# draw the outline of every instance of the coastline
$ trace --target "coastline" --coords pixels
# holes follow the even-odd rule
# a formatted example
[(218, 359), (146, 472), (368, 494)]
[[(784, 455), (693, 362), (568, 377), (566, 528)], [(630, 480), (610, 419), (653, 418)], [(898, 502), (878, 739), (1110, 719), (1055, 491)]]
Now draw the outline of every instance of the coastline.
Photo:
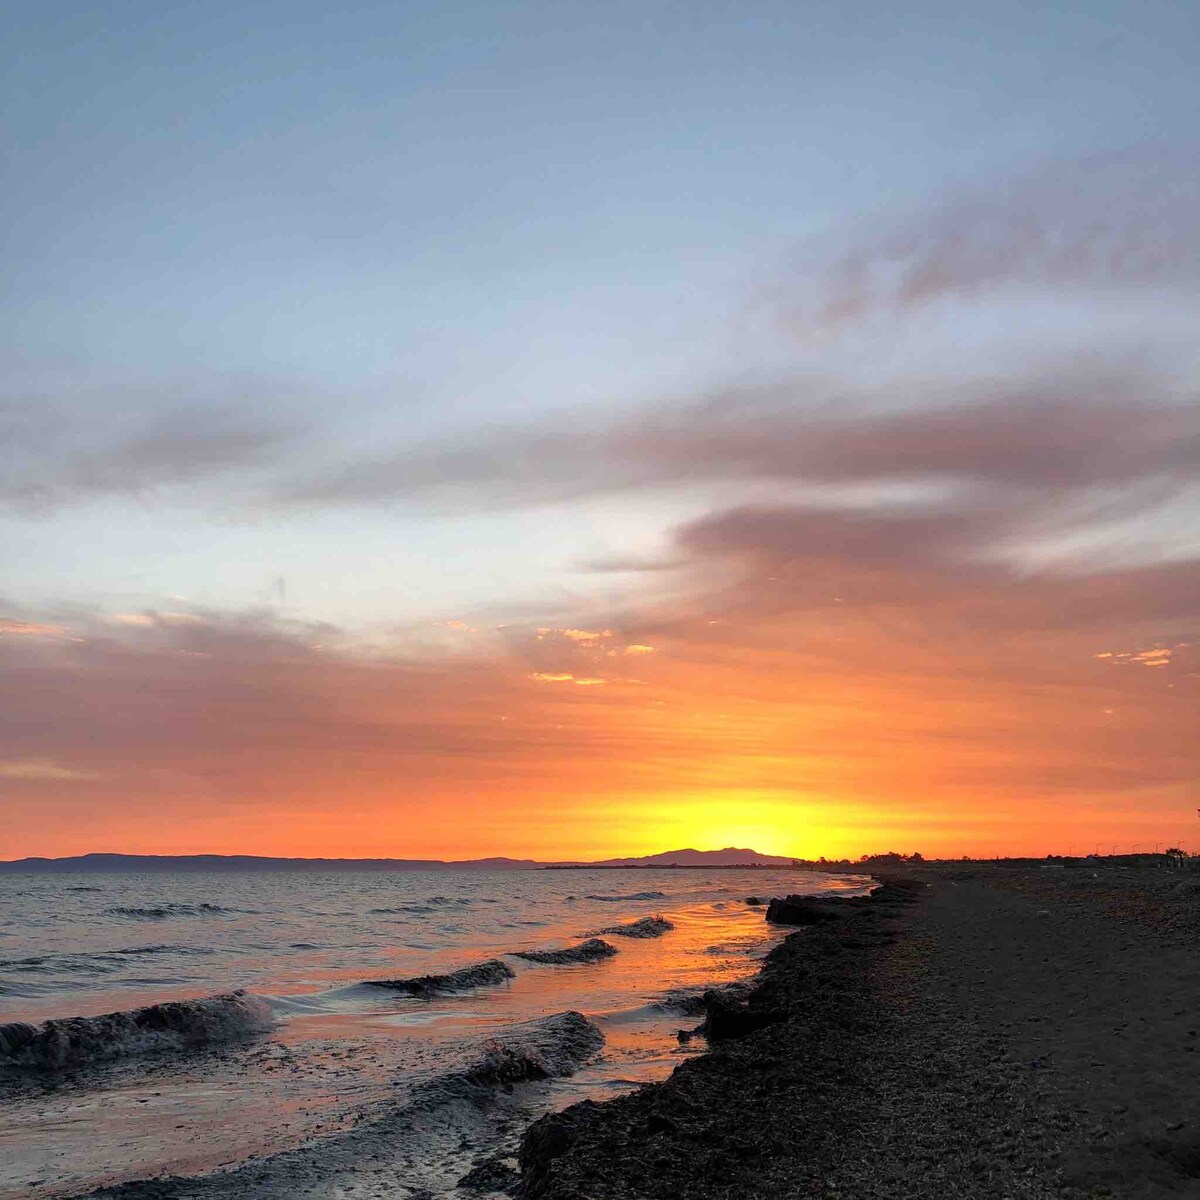
[[(158, 1027), (182, 1002), (138, 995), (149, 1007), (93, 998), (90, 1018), (51, 1017), (45, 1032), (69, 1034), (70, 1062), (40, 1062), (38, 1032), (8, 1063), (1, 1194), (10, 1197), (104, 1195), (333, 1197), (339, 1189), (360, 1196), (454, 1195), (457, 1181), (502, 1148), (514, 1155), (521, 1131), (540, 1114), (586, 1096), (601, 1098), (663, 1076), (704, 1044), (678, 1045), (674, 1030), (697, 1021), (689, 1008), (703, 988), (746, 982), (785, 933), (764, 925), (762, 909), (744, 905), (745, 894), (840, 886), (837, 880), (757, 872), (659, 885), (653, 876), (611, 887), (611, 876), (548, 883), (531, 873), (487, 878), (463, 875), (455, 886), (408, 877), (381, 886), (349, 878), (338, 892), (322, 881), (305, 900), (266, 875), (236, 894), (170, 882), (155, 888), (138, 878), (107, 889), (63, 887), (66, 907), (95, 922), (98, 952), (133, 928), (162, 946), (155, 965), (179, 945), (211, 947), (197, 996), (240, 981), (268, 1002), (279, 1023), (263, 1035), (202, 1037), (186, 1022), (166, 1046)], [(566, 1055), (560, 1016), (582, 1013), (605, 1035), (604, 1051)], [(487, 1072), (491, 1044), (512, 1039), (534, 1045), (529, 1072)], [(244, 946), (268, 942), (285, 950), (254, 979), (229, 970)], [(323, 990), (319, 976), (299, 990), (271, 986), (296, 972), (296, 961), (323, 970), (351, 965), (350, 983), (340, 974)], [(440, 943), (435, 955), (398, 955), (393, 947), (414, 939)], [(605, 938), (603, 962), (592, 962), (588, 936)], [(311, 937), (295, 956), (285, 951), (301, 933)], [(310, 911), (328, 917), (319, 928), (306, 928)], [(331, 945), (340, 957), (330, 964), (323, 953)]]
[[(230, 1171), (199, 1176), (146, 1178), (89, 1193), (110, 1200), (364, 1196), (432, 1200), (433, 1196), (537, 1200), (725, 1200), (821, 1197), (827, 1200), (1100, 1200), (1171, 1200), (1200, 1194), (1200, 955), (1200, 879), (1168, 870), (1077, 870), (947, 863), (886, 875), (871, 897), (807, 899), (804, 925), (774, 947), (753, 983), (707, 996), (710, 1045), (663, 1080), (605, 1101), (583, 1101), (525, 1125), (522, 1074), (506, 1069), (480, 1092), (478, 1072), (451, 1086), (456, 1128), (471, 1139), (474, 1167), (429, 1187), (406, 1173), (399, 1140), (447, 1134), (444, 1116), (398, 1110), (293, 1150), (271, 1151)], [(592, 1050), (584, 1038), (562, 1066), (568, 1072)]]
[(600, 1105), (585, 1103), (538, 1120), (523, 1138), (517, 1194), (523, 1200), (649, 1200), (821, 1197), (845, 1200), (1095, 1197), (1159, 1200), (1200, 1194), (1200, 1052), (1196, 1052), (1200, 902), (1184, 876), (1152, 871), (1001, 870), (949, 864), (888, 877), (872, 899), (822, 901), (846, 916), (798, 931), (773, 951), (747, 1007), (771, 1018), (766, 1026), (715, 1045), (664, 1081)]

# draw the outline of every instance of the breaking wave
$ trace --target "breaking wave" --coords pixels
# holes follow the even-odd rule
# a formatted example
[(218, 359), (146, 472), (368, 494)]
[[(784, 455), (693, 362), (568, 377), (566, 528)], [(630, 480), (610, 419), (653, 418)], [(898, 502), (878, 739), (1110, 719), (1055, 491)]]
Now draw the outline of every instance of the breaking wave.
[(514, 952), (513, 956), (534, 963), (550, 965), (563, 965), (595, 962), (615, 955), (618, 951), (615, 947), (599, 938), (593, 938), (564, 949)]
[(187, 916), (206, 916), (231, 914), (239, 911), (208, 903), (170, 903), (158, 906), (115, 906), (105, 910), (106, 914), (144, 920), (156, 920)]
[(583, 898), (594, 901), (611, 902), (638, 901), (666, 898), (666, 893), (659, 891), (646, 891), (637, 893), (612, 895), (600, 894), (588, 895)]
[(92, 1017), (79, 1017), (49, 1020), (39, 1026), (21, 1022), (0, 1025), (0, 1065), (55, 1071), (120, 1058), (171, 1050), (186, 1049), (245, 1037), (271, 1029), (276, 1021), (267, 1001), (241, 990), (199, 999), (164, 1003)]
[(674, 924), (666, 918), (657, 915), (647, 917), (623, 924), (614, 925), (596, 930), (588, 936), (593, 936), (606, 934), (638, 939), (656, 938), (674, 929)]
[(365, 980), (371, 986), (385, 988), (424, 998), (460, 992), (480, 987), (498, 985), (516, 976), (509, 966), (499, 959), (491, 959), (450, 973), (389, 980)]

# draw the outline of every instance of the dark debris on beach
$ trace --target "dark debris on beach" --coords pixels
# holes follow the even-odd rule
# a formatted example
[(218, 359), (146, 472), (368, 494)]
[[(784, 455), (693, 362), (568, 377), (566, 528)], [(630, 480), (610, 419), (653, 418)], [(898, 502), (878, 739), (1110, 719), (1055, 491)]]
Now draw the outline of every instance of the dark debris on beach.
[(541, 1119), (528, 1131), (521, 1150), (521, 1200), (653, 1200), (815, 1197), (872, 1200), (1084, 1196), (1062, 1175), (1063, 1144), (1076, 1130), (1079, 1118), (1030, 1085), (1028, 1067), (1007, 1057), (1002, 1044), (921, 989), (927, 949), (919, 936), (897, 937), (925, 883), (895, 879), (868, 898), (827, 902), (848, 919), (813, 922), (770, 954), (759, 984), (740, 1011), (744, 1025), (664, 1081), (604, 1104), (586, 1102)]

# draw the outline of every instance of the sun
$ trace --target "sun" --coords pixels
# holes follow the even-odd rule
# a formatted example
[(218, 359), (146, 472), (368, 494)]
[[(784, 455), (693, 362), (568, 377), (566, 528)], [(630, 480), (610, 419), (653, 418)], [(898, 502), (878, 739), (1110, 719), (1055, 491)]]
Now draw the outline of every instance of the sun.
[(638, 839), (648, 852), (682, 848), (712, 850), (735, 847), (786, 857), (801, 857), (810, 836), (804, 817), (804, 806), (796, 797), (765, 793), (736, 792), (701, 796), (658, 797), (639, 807), (638, 820), (642, 830)]

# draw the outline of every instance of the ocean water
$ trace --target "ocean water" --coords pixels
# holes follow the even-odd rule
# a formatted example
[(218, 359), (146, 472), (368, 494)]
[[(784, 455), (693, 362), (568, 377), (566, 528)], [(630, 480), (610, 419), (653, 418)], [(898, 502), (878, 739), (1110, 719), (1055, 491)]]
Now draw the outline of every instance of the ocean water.
[[(697, 1026), (696, 999), (704, 989), (747, 979), (780, 936), (746, 899), (794, 892), (860, 894), (872, 885), (867, 877), (756, 870), (588, 870), (512, 872), (21, 874), (0, 876), (0, 1150), (0, 1198), (75, 1196), (97, 1186), (162, 1175), (205, 1176), (180, 1193), (199, 1196), (462, 1196), (456, 1181), (485, 1160), (511, 1152), (525, 1124), (541, 1113), (586, 1097), (603, 1098), (665, 1075), (704, 1041), (681, 1044), (676, 1031)], [(10, 1025), (124, 1012), (167, 1003), (147, 1016), (75, 1023), (53, 1039)], [(443, 975), (489, 962), (479, 973), (404, 990), (370, 983)], [(577, 949), (594, 936), (605, 946)]]

